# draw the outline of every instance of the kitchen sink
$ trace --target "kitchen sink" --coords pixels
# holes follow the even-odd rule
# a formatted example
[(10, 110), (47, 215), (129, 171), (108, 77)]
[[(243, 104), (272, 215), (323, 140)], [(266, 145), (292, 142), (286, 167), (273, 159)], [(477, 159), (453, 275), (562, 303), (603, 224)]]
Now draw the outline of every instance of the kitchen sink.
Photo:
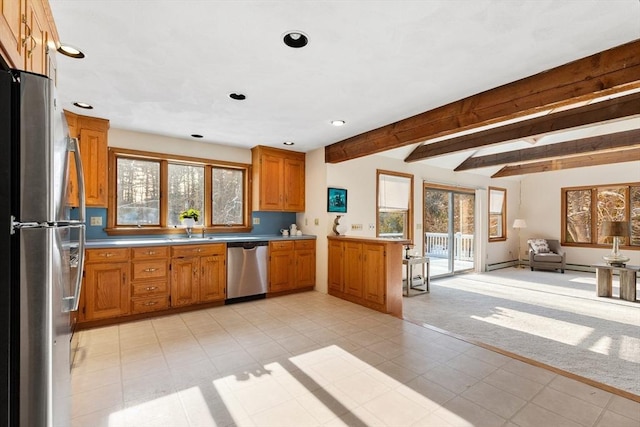
[(192, 237), (190, 238), (186, 237), (174, 238), (168, 239), (174, 242), (193, 242), (216, 241), (224, 242), (229, 241), (249, 241), (260, 240), (260, 237), (252, 236), (208, 236), (206, 237)]

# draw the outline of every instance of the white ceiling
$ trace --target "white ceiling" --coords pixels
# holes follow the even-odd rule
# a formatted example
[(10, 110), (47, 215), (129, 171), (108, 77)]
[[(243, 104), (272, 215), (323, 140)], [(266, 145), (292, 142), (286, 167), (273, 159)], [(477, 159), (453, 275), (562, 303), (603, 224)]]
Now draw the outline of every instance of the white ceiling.
[[(58, 90), (66, 110), (109, 119), (112, 127), (189, 139), (192, 133), (204, 135), (203, 141), (250, 148), (258, 144), (281, 147), (284, 141), (295, 141), (293, 149), (307, 152), (448, 103), (640, 38), (640, 2), (636, 0), (518, 0), (392, 0), (258, 1), (224, 0), (121, 0), (49, 0), (61, 41), (80, 48), (87, 56), (81, 60), (58, 56)], [(302, 49), (291, 49), (282, 43), (284, 33), (294, 30), (306, 33), (310, 43)], [(438, 165), (456, 166), (472, 153), (460, 153), (436, 160)], [(390, 156), (404, 158), (415, 146), (389, 151)], [(96, 108), (88, 111), (71, 106), (74, 101), (88, 102)], [(247, 99), (239, 102), (227, 97), (233, 92), (246, 94)], [(334, 119), (346, 120), (346, 126), (334, 127), (328, 123)]]

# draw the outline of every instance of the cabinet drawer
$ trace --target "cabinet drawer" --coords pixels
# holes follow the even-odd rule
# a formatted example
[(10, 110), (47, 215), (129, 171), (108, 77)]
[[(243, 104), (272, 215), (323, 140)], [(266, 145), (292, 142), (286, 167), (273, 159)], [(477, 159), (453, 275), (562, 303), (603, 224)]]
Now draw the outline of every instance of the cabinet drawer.
[(138, 280), (158, 278), (164, 278), (168, 277), (168, 268), (169, 260), (152, 260), (148, 261), (136, 261), (132, 263), (132, 280)]
[(131, 249), (131, 256), (132, 260), (145, 259), (167, 258), (169, 255), (169, 246), (155, 246), (153, 247), (136, 247)]
[(157, 295), (167, 295), (168, 291), (168, 285), (167, 281), (156, 281), (158, 282), (136, 283), (132, 284), (132, 297), (149, 297)]
[(292, 241), (273, 241), (269, 242), (269, 247), (270, 251), (290, 251), (294, 249), (294, 242)]
[(172, 257), (184, 257), (201, 256), (218, 255), (225, 254), (226, 250), (226, 244), (222, 243), (216, 243), (218, 244), (196, 245), (190, 245), (172, 246), (171, 249)]
[(296, 241), (295, 242), (295, 248), (296, 250), (305, 249), (315, 249), (315, 240), (298, 240)]
[(131, 302), (131, 313), (133, 314), (161, 310), (169, 308), (168, 300), (168, 296), (159, 296), (157, 297), (148, 298), (132, 299)]
[(120, 262), (129, 260), (129, 248), (116, 248), (114, 249), (88, 249), (86, 252), (86, 262), (103, 262), (107, 261)]

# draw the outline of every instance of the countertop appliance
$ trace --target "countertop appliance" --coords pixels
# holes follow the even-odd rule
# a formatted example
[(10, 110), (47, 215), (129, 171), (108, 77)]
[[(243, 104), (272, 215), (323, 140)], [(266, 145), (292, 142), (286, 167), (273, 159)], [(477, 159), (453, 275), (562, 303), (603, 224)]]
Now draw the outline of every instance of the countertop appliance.
[(251, 299), (265, 298), (267, 290), (267, 269), (268, 241), (253, 241), (243, 242), (227, 242), (227, 303), (239, 302)]
[[(69, 138), (63, 110), (57, 105), (53, 81), (44, 76), (18, 71), (0, 71), (0, 270), (2, 274), (0, 292), (0, 426), (24, 426), (54, 427), (70, 425), (70, 346), (73, 312), (77, 310), (84, 258), (85, 224), (82, 169), (77, 140)], [(69, 174), (69, 164), (75, 161), (80, 195), (80, 207), (72, 220), (66, 197)]]

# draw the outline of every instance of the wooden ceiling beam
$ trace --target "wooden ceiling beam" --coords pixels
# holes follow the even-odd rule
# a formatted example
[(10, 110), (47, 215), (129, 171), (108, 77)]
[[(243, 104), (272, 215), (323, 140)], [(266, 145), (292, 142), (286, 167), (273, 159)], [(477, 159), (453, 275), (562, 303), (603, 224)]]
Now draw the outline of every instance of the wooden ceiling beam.
[(325, 162), (336, 163), (348, 160), (475, 128), (528, 115), (554, 107), (565, 105), (635, 88), (640, 87), (640, 39), (633, 41), (549, 70), (463, 99), (417, 115), (344, 140), (325, 147)]
[(568, 156), (592, 152), (609, 150), (637, 145), (640, 145), (640, 129), (634, 129), (634, 130), (619, 132), (546, 145), (507, 152), (468, 158), (453, 170), (458, 171), (462, 171), (492, 166), (503, 165), (511, 163), (518, 163), (564, 156)]
[(408, 163), (447, 154), (525, 138), (533, 136), (538, 136), (564, 130), (626, 118), (640, 116), (640, 92), (575, 108), (541, 116), (471, 134), (419, 146), (404, 160)]
[(506, 166), (491, 176), (493, 178), (504, 177), (561, 170), (584, 167), (635, 161), (640, 161), (640, 148), (634, 148), (632, 149), (578, 156), (530, 163), (520, 165)]

